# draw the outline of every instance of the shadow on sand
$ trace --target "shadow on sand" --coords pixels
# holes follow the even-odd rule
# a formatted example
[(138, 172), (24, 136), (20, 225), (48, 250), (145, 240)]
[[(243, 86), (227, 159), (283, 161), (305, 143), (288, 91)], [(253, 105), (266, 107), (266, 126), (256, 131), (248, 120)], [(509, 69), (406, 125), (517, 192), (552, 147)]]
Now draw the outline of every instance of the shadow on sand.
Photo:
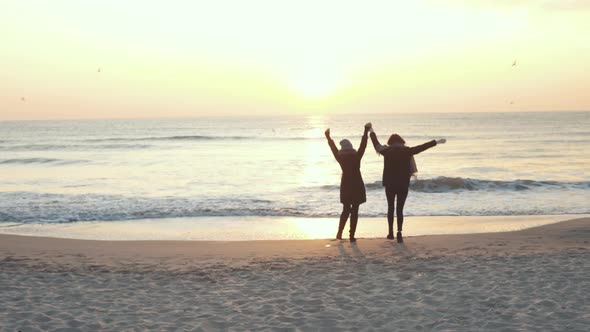
[(394, 254), (398, 255), (405, 258), (414, 256), (413, 252), (402, 242), (401, 243), (390, 241), (389, 244)]
[[(364, 259), (365, 257), (361, 250), (358, 247), (357, 243), (345, 242), (339, 242), (337, 246), (340, 253), (342, 257), (346, 258), (344, 259), (362, 258)], [(350, 254), (347, 249), (348, 248), (350, 248)], [(345, 245), (346, 243), (350, 244), (346, 246)]]

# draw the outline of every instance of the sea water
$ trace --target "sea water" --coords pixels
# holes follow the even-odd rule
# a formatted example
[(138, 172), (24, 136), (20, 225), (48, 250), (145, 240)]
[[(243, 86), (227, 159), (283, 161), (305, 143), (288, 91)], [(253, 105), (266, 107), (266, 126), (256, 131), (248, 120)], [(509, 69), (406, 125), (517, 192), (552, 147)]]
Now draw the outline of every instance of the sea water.
[[(339, 200), (340, 168), (331, 153), (323, 133), (329, 127), (335, 142), (346, 137), (358, 148), (365, 123), (370, 121), (383, 145), (391, 133), (399, 133), (411, 147), (441, 137), (448, 141), (415, 156), (419, 173), (412, 183), (405, 210), (407, 216), (504, 216), (590, 213), (590, 112), (542, 112), (538, 113), (484, 113), (324, 115), (205, 117), (185, 119), (157, 119), (58, 121), (0, 121), (0, 223), (35, 224), (182, 218), (188, 217), (273, 216), (304, 218), (338, 217), (341, 207)], [(388, 209), (381, 181), (383, 161), (373, 148), (370, 140), (360, 166), (367, 190), (367, 202), (360, 207), (360, 217), (383, 217)]]

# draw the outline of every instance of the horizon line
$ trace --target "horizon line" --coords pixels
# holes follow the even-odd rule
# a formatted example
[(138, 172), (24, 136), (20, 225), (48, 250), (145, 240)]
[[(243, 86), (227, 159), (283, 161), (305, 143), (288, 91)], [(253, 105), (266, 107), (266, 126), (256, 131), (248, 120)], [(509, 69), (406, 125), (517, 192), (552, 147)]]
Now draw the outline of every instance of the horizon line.
[[(173, 120), (209, 118), (250, 118), (273, 117), (312, 117), (338, 115), (350, 115), (359, 116), (363, 114), (356, 112), (328, 112), (330, 113), (318, 114), (301, 113), (287, 114), (263, 114), (259, 113), (249, 114), (216, 114), (185, 116), (158, 116), (136, 117), (108, 117), (86, 118), (61, 118), (17, 119), (0, 119), (0, 122), (57, 121), (84, 121), (107, 120), (155, 120), (162, 119)], [(363, 113), (368, 116), (373, 115), (404, 115), (427, 114), (433, 115), (450, 114), (477, 114), (534, 113), (583, 113), (590, 112), (590, 110), (541, 110), (525, 111), (522, 110), (518, 111), (474, 111), (476, 112), (460, 111), (428, 112), (377, 112)]]

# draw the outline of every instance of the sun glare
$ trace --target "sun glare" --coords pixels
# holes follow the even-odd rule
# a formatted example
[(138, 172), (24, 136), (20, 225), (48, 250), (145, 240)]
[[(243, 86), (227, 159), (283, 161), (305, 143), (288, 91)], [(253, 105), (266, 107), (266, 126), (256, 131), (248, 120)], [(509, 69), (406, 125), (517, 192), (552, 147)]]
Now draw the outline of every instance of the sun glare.
[(293, 233), (297, 234), (301, 234), (306, 239), (320, 239), (333, 238), (335, 232), (334, 230), (338, 223), (332, 220), (320, 219), (315, 219), (307, 218), (305, 219), (294, 219), (288, 220), (291, 229)]
[(332, 76), (323, 76), (322, 73), (308, 72), (302, 72), (304, 73), (295, 74), (287, 78), (288, 83), (291, 89), (292, 89), (305, 98), (317, 98), (326, 97), (336, 92), (344, 83), (341, 78)]

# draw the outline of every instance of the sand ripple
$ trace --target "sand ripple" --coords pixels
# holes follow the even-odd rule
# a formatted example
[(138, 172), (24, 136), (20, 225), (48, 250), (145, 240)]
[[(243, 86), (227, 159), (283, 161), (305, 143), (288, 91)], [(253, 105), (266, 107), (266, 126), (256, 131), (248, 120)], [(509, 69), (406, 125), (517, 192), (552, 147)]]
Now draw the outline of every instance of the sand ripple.
[(181, 269), (171, 270), (129, 265), (113, 268), (80, 264), (69, 266), (32, 265), (10, 256), (0, 261), (0, 323), (3, 331), (154, 330), (208, 331), (231, 330), (272, 330), (277, 331), (344, 330), (504, 331), (527, 330), (560, 331), (586, 331), (590, 325), (590, 304), (587, 293), (590, 288), (590, 254), (585, 248), (554, 253), (506, 256), (417, 257), (401, 253), (392, 257), (366, 258), (355, 245), (338, 244), (342, 256), (297, 259), (248, 260), (243, 262), (198, 264), (189, 262)]

